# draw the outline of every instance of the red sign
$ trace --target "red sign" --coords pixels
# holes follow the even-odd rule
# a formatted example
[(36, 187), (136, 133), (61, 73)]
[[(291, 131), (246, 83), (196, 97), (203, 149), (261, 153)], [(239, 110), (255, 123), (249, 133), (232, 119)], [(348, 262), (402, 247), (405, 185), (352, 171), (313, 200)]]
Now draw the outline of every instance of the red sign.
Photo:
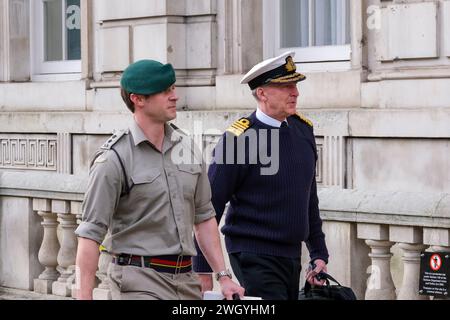
[(435, 272), (440, 270), (442, 266), (442, 260), (439, 254), (435, 254), (431, 256), (430, 261), (430, 266), (433, 271), (435, 271)]

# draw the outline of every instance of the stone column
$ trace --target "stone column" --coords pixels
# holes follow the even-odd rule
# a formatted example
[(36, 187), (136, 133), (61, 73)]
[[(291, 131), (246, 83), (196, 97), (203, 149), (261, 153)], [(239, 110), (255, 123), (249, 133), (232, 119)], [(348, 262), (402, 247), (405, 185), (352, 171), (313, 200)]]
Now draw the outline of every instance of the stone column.
[(60, 249), (57, 258), (58, 264), (61, 271), (61, 274), (57, 282), (53, 283), (53, 294), (60, 296), (71, 296), (71, 291), (67, 286), (67, 279), (75, 273), (75, 264), (77, 244), (77, 239), (74, 232), (77, 226), (76, 221), (76, 217), (70, 213), (70, 203), (66, 201), (53, 200), (52, 203), (52, 211), (57, 212), (61, 228)]
[(371, 252), (369, 256), (372, 260), (372, 270), (371, 275), (368, 281), (368, 286), (365, 298), (367, 300), (396, 300), (395, 288), (390, 269), (390, 263), (392, 255), (390, 251), (391, 247), (395, 243), (387, 241), (366, 240), (366, 244), (371, 248)]
[(422, 244), (423, 242), (423, 231), (421, 227), (399, 226), (390, 226), (389, 233), (390, 231), (390, 241), (400, 243), (399, 246), (403, 252), (402, 259), (404, 266), (402, 286), (398, 294), (397, 300), (427, 300), (428, 297), (419, 295), (420, 255), (428, 246)]
[(418, 244), (414, 245), (414, 244), (401, 243), (399, 246), (403, 252), (402, 260), (404, 264), (404, 270), (402, 286), (398, 295), (397, 300), (428, 300), (428, 297), (426, 296), (419, 295), (419, 288), (420, 266), (420, 254), (428, 247), (423, 245)]
[[(80, 223), (81, 223), (82, 213), (82, 202), (74, 201), (72, 201), (70, 205), (71, 210), (70, 211), (76, 220), (77, 228)], [(76, 284), (77, 276), (77, 271), (75, 267), (75, 272), (66, 280), (68, 290), (70, 290), (72, 299), (73, 298), (77, 298), (77, 282)]]
[(108, 266), (112, 260), (112, 256), (106, 252), (101, 252), (99, 259), (99, 267), (96, 275), (100, 282), (99, 286), (93, 290), (93, 300), (111, 300), (112, 298), (108, 279), (107, 274)]
[(39, 278), (34, 280), (34, 291), (43, 294), (52, 294), (52, 285), (59, 275), (56, 269), (58, 263), (57, 258), (58, 252), (60, 248), (57, 236), (57, 215), (51, 212), (51, 201), (46, 199), (33, 199), (33, 210), (37, 212), (43, 219), (42, 225), (44, 229), (44, 233), (42, 243), (38, 255), (39, 262), (46, 268), (40, 275)]
[(357, 227), (358, 238), (365, 239), (366, 244), (370, 247), (371, 251), (368, 256), (372, 259), (371, 271), (371, 275), (368, 280), (367, 288), (365, 298), (367, 300), (392, 300), (396, 299), (395, 288), (392, 277), (390, 267), (390, 263), (392, 255), (390, 251), (391, 248), (394, 243), (389, 241), (389, 226), (387, 225), (368, 224), (360, 223)]

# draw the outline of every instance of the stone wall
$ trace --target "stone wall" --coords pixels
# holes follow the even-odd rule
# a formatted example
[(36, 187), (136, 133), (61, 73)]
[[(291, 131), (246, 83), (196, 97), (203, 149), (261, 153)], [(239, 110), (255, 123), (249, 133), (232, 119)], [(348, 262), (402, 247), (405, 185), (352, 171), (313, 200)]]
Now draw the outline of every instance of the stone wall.
[[(244, 73), (268, 55), (271, 38), (267, 31), (274, 28), (272, 19), (268, 19), (267, 1), (253, 0), (81, 0), (82, 38), (81, 73), (70, 77), (34, 74), (31, 62), (33, 56), (31, 27), (30, 0), (0, 0), (0, 172), (20, 171), (29, 174), (67, 174), (85, 178), (91, 156), (113, 131), (127, 127), (132, 118), (120, 98), (119, 83), (121, 73), (128, 64), (141, 58), (151, 58), (172, 63), (177, 71), (179, 96), (177, 125), (196, 135), (197, 142), (216, 141), (221, 132), (235, 120), (252, 112), (256, 104), (248, 88), (239, 83)], [(395, 192), (448, 192), (450, 188), (449, 138), (450, 132), (450, 0), (414, 1), (351, 0), (351, 59), (342, 63), (328, 62), (301, 64), (297, 66), (309, 79), (299, 85), (300, 95), (298, 108), (314, 122), (319, 154), (317, 178), (320, 185), (337, 187), (341, 189), (362, 189)], [(10, 198), (1, 201), (0, 227), (7, 230), (14, 220), (31, 223), (29, 201), (21, 199), (12, 207)], [(334, 237), (341, 232), (355, 234), (355, 229), (345, 225), (333, 225), (327, 232)], [(29, 286), (30, 276), (17, 285), (22, 288)], [(360, 243), (347, 247), (348, 252), (358, 250)], [(34, 269), (25, 266), (24, 273), (34, 274)], [(24, 237), (30, 239), (39, 235), (25, 232)], [(349, 262), (339, 261), (342, 266)]]

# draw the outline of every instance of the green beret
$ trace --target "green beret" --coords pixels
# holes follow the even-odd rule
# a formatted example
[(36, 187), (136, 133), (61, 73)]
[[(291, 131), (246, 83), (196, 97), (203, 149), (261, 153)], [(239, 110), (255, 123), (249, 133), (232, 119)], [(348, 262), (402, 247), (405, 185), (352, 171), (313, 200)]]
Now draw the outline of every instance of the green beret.
[(164, 91), (175, 83), (176, 79), (174, 70), (171, 64), (164, 65), (158, 61), (150, 60), (140, 60), (128, 66), (124, 71), (120, 83), (122, 88), (127, 92), (132, 93), (146, 95), (152, 95)]

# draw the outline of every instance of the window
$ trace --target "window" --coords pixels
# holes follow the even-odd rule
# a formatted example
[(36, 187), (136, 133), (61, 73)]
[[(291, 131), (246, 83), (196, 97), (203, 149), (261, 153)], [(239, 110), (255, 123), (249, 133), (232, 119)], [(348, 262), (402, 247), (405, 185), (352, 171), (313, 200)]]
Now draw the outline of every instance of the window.
[(265, 47), (265, 55), (274, 56), (289, 50), (296, 50), (296, 62), (327, 62), (350, 61), (350, 0), (266, 0), (264, 5), (265, 37), (268, 41)]
[(36, 76), (54, 74), (79, 74), (81, 71), (81, 17), (80, 0), (37, 0), (31, 1), (31, 9), (33, 14), (32, 27), (32, 38), (33, 74)]

